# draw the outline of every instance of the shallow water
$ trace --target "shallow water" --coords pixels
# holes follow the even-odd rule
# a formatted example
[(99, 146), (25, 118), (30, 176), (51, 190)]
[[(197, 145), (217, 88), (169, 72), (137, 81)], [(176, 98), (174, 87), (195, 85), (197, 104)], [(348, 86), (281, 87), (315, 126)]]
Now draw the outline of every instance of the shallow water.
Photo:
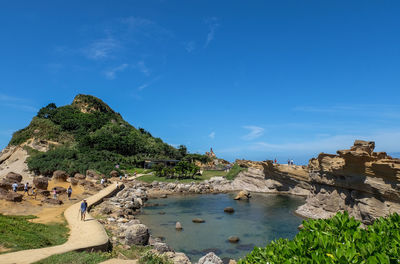
[[(294, 215), (293, 211), (300, 205), (304, 203), (305, 199), (301, 197), (285, 195), (263, 194), (253, 194), (249, 201), (234, 201), (234, 194), (175, 195), (164, 199), (152, 199), (147, 203), (158, 203), (160, 206), (144, 207), (139, 219), (150, 228), (151, 234), (155, 237), (163, 237), (167, 243), (177, 251), (186, 253), (192, 261), (196, 261), (208, 252), (212, 251), (222, 258), (240, 259), (252, 250), (254, 246), (265, 246), (269, 241), (279, 238), (293, 238), (297, 233), (297, 227), (303, 220), (299, 217)], [(227, 241), (229, 236), (237, 236), (241, 239), (236, 245)], [(229, 206), (236, 210), (233, 214), (224, 213), (224, 208)], [(178, 221), (182, 223), (183, 231), (177, 231), (174, 224)], [(206, 223), (193, 223), (192, 218), (203, 218)]]

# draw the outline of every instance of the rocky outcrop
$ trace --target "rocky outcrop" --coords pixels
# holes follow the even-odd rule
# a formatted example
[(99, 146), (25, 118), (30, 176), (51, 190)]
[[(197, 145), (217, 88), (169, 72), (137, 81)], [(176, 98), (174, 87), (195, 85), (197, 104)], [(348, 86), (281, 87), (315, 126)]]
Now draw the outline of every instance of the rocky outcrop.
[(35, 177), (33, 180), (33, 182), (34, 186), (38, 189), (45, 190), (47, 190), (48, 184), (48, 178), (44, 177)]
[(4, 189), (0, 188), (0, 200), (4, 200), (14, 202), (20, 202), (22, 201), (23, 195), (19, 193), (11, 192), (8, 191)]
[(253, 192), (274, 193), (283, 193), (307, 196), (311, 187), (310, 186), (310, 179), (308, 175), (308, 168), (304, 166), (298, 166), (294, 165), (290, 166), (286, 165), (275, 164), (271, 161), (258, 162), (242, 160), (237, 160), (236, 163), (243, 167), (244, 167), (248, 170), (240, 172), (232, 183), (232, 190), (245, 190)]
[(234, 199), (235, 200), (247, 200), (251, 198), (251, 194), (247, 191), (245, 190), (243, 190), (239, 192)]
[(140, 224), (133, 224), (127, 228), (124, 235), (125, 235), (125, 243), (130, 246), (135, 245), (141, 245), (143, 246), (148, 244), (150, 234), (148, 229), (146, 225)]
[(305, 205), (300, 206), (296, 212), (301, 215), (312, 218), (324, 218), (331, 217), (339, 211), (348, 211), (350, 215), (368, 224), (378, 217), (387, 215), (394, 212), (400, 212), (400, 159), (396, 159), (392, 158), (383, 152), (374, 152), (375, 143), (371, 142), (356, 140), (350, 150), (341, 150), (337, 151), (337, 155), (321, 153), (318, 157), (310, 160), (309, 165), (309, 171), (312, 188)]
[(52, 179), (57, 181), (66, 182), (69, 177), (69, 174), (64, 171), (60, 170), (57, 170), (53, 172), (53, 177)]
[(223, 264), (223, 262), (215, 253), (211, 252), (209, 252), (209, 253), (199, 259), (198, 264)]

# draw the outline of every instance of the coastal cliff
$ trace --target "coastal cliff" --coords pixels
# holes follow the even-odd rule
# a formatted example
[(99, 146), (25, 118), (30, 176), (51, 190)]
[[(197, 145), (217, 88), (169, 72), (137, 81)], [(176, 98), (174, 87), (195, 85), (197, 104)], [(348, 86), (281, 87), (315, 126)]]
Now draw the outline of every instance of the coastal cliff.
[(388, 215), (395, 212), (400, 212), (400, 159), (396, 159), (389, 156), (384, 152), (373, 152), (375, 147), (375, 143), (366, 141), (356, 140), (353, 146), (348, 150), (341, 150), (337, 151), (337, 155), (321, 153), (318, 157), (310, 160), (308, 167), (311, 184), (310, 194), (307, 199), (305, 204), (299, 207), (296, 212), (300, 215), (311, 218), (328, 218), (340, 211), (348, 211), (350, 215), (360, 220), (364, 223), (369, 224), (379, 217)]
[(292, 166), (275, 164), (271, 161), (266, 161), (258, 162), (243, 160), (236, 160), (237, 164), (242, 167), (248, 168), (247, 170), (240, 173), (238, 175), (232, 183), (232, 189), (238, 190), (243, 189), (254, 192), (277, 193), (293, 194), (298, 195), (307, 196), (311, 187), (308, 169), (306, 166), (290, 165)]

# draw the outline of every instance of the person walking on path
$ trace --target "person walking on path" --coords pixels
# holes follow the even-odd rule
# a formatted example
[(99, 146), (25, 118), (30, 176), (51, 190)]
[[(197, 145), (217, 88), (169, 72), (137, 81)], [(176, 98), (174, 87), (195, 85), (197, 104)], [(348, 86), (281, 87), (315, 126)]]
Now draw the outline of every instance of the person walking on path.
[(34, 198), (36, 201), (37, 191), (36, 193), (36, 189), (34, 186), (32, 189), (32, 194), (31, 194)]
[(15, 192), (17, 192), (18, 185), (17, 182), (14, 182), (14, 184), (12, 184), (12, 190)]
[(105, 179), (104, 181), (104, 178), (102, 178), (100, 183), (102, 184), (100, 185), (103, 185), (104, 188)]
[(52, 192), (53, 196), (53, 199), (57, 199), (57, 193), (56, 188), (53, 188)]
[(24, 186), (24, 194), (25, 196), (25, 192), (29, 197), (28, 188), (29, 190), (29, 183), (27, 182)]
[(86, 200), (85, 198), (82, 202), (80, 207), (81, 221), (85, 221), (85, 218), (88, 205), (86, 201)]
[(70, 185), (67, 190), (68, 199), (70, 200), (72, 192), (72, 188)]

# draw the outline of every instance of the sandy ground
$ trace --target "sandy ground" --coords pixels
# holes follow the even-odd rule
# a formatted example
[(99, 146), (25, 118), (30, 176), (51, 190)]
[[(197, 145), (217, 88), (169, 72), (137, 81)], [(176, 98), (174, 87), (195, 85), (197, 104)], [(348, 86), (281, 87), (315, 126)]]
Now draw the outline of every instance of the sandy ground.
[[(72, 186), (73, 191), (72, 193), (71, 200), (68, 199), (66, 194), (59, 195), (59, 199), (63, 200), (63, 205), (56, 205), (42, 204), (41, 201), (43, 197), (38, 195), (35, 201), (34, 196), (24, 196), (24, 200), (19, 203), (11, 202), (0, 200), (0, 213), (6, 215), (34, 215), (38, 217), (38, 218), (30, 220), (33, 222), (42, 223), (52, 223), (56, 222), (61, 223), (65, 221), (63, 216), (63, 212), (70, 206), (86, 197), (90, 194), (84, 194), (84, 190), (81, 186), (77, 185), (78, 186)], [(61, 182), (49, 181), (48, 191), (54, 187), (59, 186), (63, 187), (67, 189), (71, 184), (67, 182)], [(18, 193), (23, 193), (22, 191)]]

